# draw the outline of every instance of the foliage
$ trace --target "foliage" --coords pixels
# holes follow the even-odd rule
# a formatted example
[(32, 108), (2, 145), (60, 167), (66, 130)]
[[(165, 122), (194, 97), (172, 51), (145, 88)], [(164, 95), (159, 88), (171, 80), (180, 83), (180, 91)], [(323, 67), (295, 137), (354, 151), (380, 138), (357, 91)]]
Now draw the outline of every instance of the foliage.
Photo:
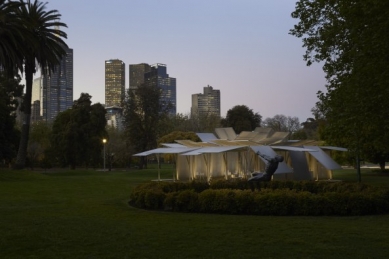
[(18, 106), (18, 102), (16, 98), (20, 98), (22, 94), (23, 87), (20, 83), (20, 78), (18, 77), (14, 79), (9, 79), (2, 74), (4, 73), (0, 73), (0, 161), (3, 161), (5, 165), (9, 165), (11, 161), (15, 158), (17, 149), (17, 143), (19, 139), (20, 132), (16, 129), (15, 124), (16, 110)]
[(73, 170), (78, 165), (84, 165), (87, 167), (91, 165), (97, 165), (101, 159), (101, 153), (103, 146), (102, 139), (107, 137), (107, 133), (105, 129), (106, 125), (105, 110), (103, 106), (99, 103), (91, 105), (91, 96), (86, 93), (82, 93), (79, 99), (74, 102), (72, 109), (67, 110), (58, 114), (53, 124), (51, 144), (52, 152), (55, 153), (57, 158), (62, 166), (70, 165)]
[(386, 144), (389, 140), (389, 122), (386, 118), (389, 111), (388, 91), (389, 77), (388, 71), (389, 67), (389, 47), (387, 43), (389, 39), (389, 23), (387, 17), (389, 17), (389, 2), (372, 0), (360, 1), (344, 0), (340, 1), (308, 0), (301, 0), (296, 3), (296, 9), (291, 15), (299, 21), (289, 33), (302, 39), (306, 51), (304, 58), (308, 66), (314, 62), (322, 62), (327, 81), (327, 92), (318, 92), (319, 101), (317, 106), (324, 116), (326, 123), (321, 136), (328, 144), (346, 147), (357, 157), (376, 162), (382, 166), (389, 158), (389, 150)]
[[(142, 152), (146, 150), (152, 149), (157, 146), (157, 140), (159, 136), (159, 129), (161, 121), (166, 118), (169, 110), (169, 106), (164, 105), (160, 102), (161, 90), (157, 87), (146, 85), (141, 85), (135, 90), (128, 89), (128, 97), (125, 103), (124, 115), (125, 125), (125, 130), (127, 137), (128, 145), (133, 146), (135, 152)], [(146, 161), (145, 161), (144, 157), (141, 157), (140, 169), (144, 167)]]
[(297, 117), (286, 116), (282, 114), (278, 114), (271, 118), (266, 118), (266, 119), (262, 121), (262, 126), (265, 127), (271, 128), (275, 131), (288, 132), (292, 133), (296, 132), (300, 129), (300, 125), (299, 118)]
[(119, 167), (123, 168), (128, 167), (131, 160), (131, 155), (135, 153), (132, 149), (132, 146), (128, 146), (126, 142), (126, 136), (125, 132), (118, 129), (114, 127), (108, 127), (107, 130), (108, 136), (108, 140), (106, 144), (106, 152), (107, 156), (106, 158), (108, 163), (108, 167), (110, 170), (114, 167)]
[(34, 168), (35, 164), (40, 161), (44, 159), (44, 151), (50, 148), (51, 125), (44, 121), (38, 121), (31, 125), (29, 141), (27, 150), (28, 158), (28, 165), (32, 168)]
[(12, 78), (16, 74), (18, 69), (23, 70), (23, 57), (20, 51), (23, 48), (21, 43), (23, 42), (25, 36), (24, 31), (25, 33), (23, 21), (20, 20), (17, 14), (18, 8), (23, 4), (15, 1), (0, 0), (0, 65), (7, 73)]
[(55, 66), (59, 64), (61, 60), (66, 54), (65, 48), (67, 48), (66, 43), (61, 39), (67, 37), (66, 33), (59, 28), (68, 26), (60, 21), (60, 15), (57, 10), (53, 10), (45, 11), (47, 3), (43, 3), (36, 0), (32, 1), (28, 0), (27, 2), (22, 1), (15, 14), (21, 22), (23, 37), (16, 47), (17, 51), (20, 51), (22, 60), (17, 61), (23, 63), (26, 83), (26, 87), (23, 102), (23, 116), (24, 116), (20, 141), (16, 162), (14, 167), (19, 170), (25, 166), (29, 136), (30, 126), (31, 106), (33, 75), (36, 71), (36, 65), (40, 66), (41, 70), (45, 72), (54, 71)]
[(161, 137), (175, 131), (190, 132), (213, 132), (215, 128), (221, 127), (221, 122), (220, 117), (216, 115), (211, 113), (207, 114), (201, 114), (200, 116), (188, 114), (177, 113), (175, 116), (170, 115), (162, 118), (160, 122), (159, 132), (158, 132)]
[(197, 132), (205, 133), (206, 132), (214, 132), (215, 128), (219, 128), (221, 125), (221, 118), (217, 115), (211, 112), (209, 113), (203, 113), (198, 115), (196, 114), (191, 114), (190, 119), (191, 124), (192, 128), (192, 131)]
[(175, 132), (171, 132), (171, 133), (161, 137), (162, 138), (158, 139), (158, 143), (159, 145), (162, 143), (175, 143), (175, 140), (191, 140), (195, 142), (199, 142), (200, 140), (200, 139), (194, 132), (190, 132), (174, 131)]
[[(237, 180), (233, 184), (227, 183), (231, 188), (225, 189), (220, 182), (209, 185), (209, 189), (198, 191), (191, 188), (189, 184), (181, 183), (157, 183), (141, 185), (134, 189), (131, 195), (130, 204), (141, 208), (193, 212), (232, 214), (244, 214), (290, 216), (324, 216), (333, 215), (348, 216), (389, 213), (389, 191), (384, 188), (373, 187), (366, 184), (353, 184), (340, 182), (336, 183), (306, 181), (308, 182), (276, 181), (265, 183), (261, 183), (262, 187), (253, 191), (247, 188), (239, 189), (243, 186)], [(168, 188), (171, 184), (174, 188)]]
[(42, 121), (37, 122), (32, 124), (31, 127), (29, 142), (28, 149), (28, 165), (32, 168), (37, 164), (41, 163), (45, 158), (45, 150), (48, 150), (50, 147), (51, 125), (46, 122)]
[(325, 122), (325, 120), (315, 117), (317, 118), (307, 118), (306, 121), (301, 123), (302, 127), (302, 128), (297, 131), (292, 135), (294, 139), (305, 139), (316, 140), (320, 140), (320, 131), (323, 127)]
[(226, 118), (221, 120), (221, 123), (223, 127), (232, 127), (237, 134), (238, 134), (243, 131), (252, 131), (257, 127), (261, 126), (261, 122), (262, 116), (257, 113), (254, 113), (253, 110), (244, 105), (237, 105), (227, 111), (227, 115)]

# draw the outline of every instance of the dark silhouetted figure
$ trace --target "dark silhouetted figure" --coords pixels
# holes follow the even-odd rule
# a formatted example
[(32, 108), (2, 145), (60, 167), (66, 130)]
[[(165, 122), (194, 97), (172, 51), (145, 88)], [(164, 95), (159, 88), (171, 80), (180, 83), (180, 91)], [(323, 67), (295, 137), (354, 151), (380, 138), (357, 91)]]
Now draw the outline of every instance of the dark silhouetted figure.
[(276, 156), (272, 158), (263, 154), (261, 154), (258, 150), (257, 154), (262, 157), (269, 162), (266, 163), (265, 173), (253, 173), (251, 178), (248, 179), (249, 182), (253, 182), (270, 181), (273, 175), (277, 169), (278, 168), (278, 164), (284, 160), (283, 156), (277, 155)]

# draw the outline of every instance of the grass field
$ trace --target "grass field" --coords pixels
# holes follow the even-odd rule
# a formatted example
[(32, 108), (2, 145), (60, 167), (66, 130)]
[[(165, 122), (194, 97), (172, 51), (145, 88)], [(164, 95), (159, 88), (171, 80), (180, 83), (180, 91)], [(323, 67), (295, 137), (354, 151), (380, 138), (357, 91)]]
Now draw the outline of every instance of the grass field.
[[(146, 211), (130, 207), (127, 203), (132, 188), (139, 183), (157, 178), (156, 169), (103, 172), (90, 170), (62, 171), (18, 171), (0, 170), (0, 258), (171, 258), (369, 258), (389, 258), (389, 215), (354, 217), (272, 217), (193, 214)], [(389, 176), (372, 173), (365, 169), (362, 173), (362, 182), (389, 187)], [(334, 173), (334, 178), (349, 181), (357, 181), (355, 170), (342, 170)], [(163, 178), (171, 178), (172, 169), (161, 170)]]

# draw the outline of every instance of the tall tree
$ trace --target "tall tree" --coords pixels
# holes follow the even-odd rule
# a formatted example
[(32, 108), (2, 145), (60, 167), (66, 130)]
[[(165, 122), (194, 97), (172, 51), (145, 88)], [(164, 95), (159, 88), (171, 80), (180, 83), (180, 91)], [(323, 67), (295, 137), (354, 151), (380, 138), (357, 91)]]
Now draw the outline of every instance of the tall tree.
[(223, 127), (232, 127), (235, 131), (238, 134), (243, 131), (251, 131), (260, 126), (261, 122), (262, 116), (257, 113), (254, 113), (253, 110), (244, 105), (236, 105), (231, 109), (227, 111), (227, 114), (226, 118), (221, 120), (221, 123)]
[(73, 170), (78, 166), (84, 165), (87, 167), (92, 164), (94, 165), (98, 163), (101, 157), (101, 153), (103, 146), (102, 139), (107, 138), (105, 113), (106, 112), (103, 106), (99, 103), (91, 105), (91, 96), (86, 93), (82, 93), (79, 99), (75, 101), (71, 109), (65, 111), (58, 114), (53, 124), (51, 147), (52, 149), (63, 166), (69, 165)]
[(19, 19), (23, 21), (24, 30), (28, 36), (24, 38), (22, 52), (24, 64), (24, 68), (26, 87), (23, 103), (25, 104), (23, 109), (24, 117), (22, 125), (22, 130), (17, 158), (15, 166), (16, 169), (24, 168), (25, 165), (29, 135), (31, 110), (31, 99), (33, 79), (33, 75), (36, 71), (36, 63), (40, 66), (41, 70), (49, 72), (54, 70), (55, 66), (59, 64), (61, 60), (66, 54), (67, 44), (61, 39), (67, 37), (66, 33), (59, 28), (68, 26), (60, 21), (60, 15), (57, 10), (46, 11), (46, 3), (39, 2), (38, 0), (25, 2), (20, 0), (21, 4), (16, 13)]
[(192, 131), (197, 132), (214, 132), (214, 129), (220, 127), (221, 125), (221, 117), (211, 112), (208, 113), (196, 114), (191, 114), (190, 119), (190, 123), (192, 127)]
[(28, 156), (29, 166), (32, 168), (38, 163), (45, 159), (45, 151), (50, 148), (51, 125), (43, 121), (39, 121), (32, 124), (31, 127), (28, 148)]
[[(125, 105), (124, 113), (125, 123), (125, 129), (128, 141), (128, 144), (134, 147), (135, 152), (142, 152), (156, 147), (159, 136), (159, 126), (163, 118), (165, 118), (169, 107), (160, 103), (161, 90), (157, 87), (145, 85), (141, 85), (135, 90), (129, 90), (128, 93), (129, 98)], [(141, 157), (141, 161), (140, 168), (146, 165), (144, 157)]]
[(129, 166), (132, 159), (131, 155), (135, 153), (134, 152), (131, 147), (132, 146), (127, 146), (126, 141), (126, 137), (124, 131), (118, 129), (114, 127), (108, 126), (107, 128), (108, 138), (108, 142), (104, 145), (106, 145), (106, 157), (108, 164), (109, 168), (112, 166), (125, 167)]
[(367, 159), (378, 161), (382, 166), (389, 156), (387, 156), (389, 149), (385, 143), (389, 143), (389, 122), (386, 118), (389, 113), (389, 101), (387, 97), (389, 93), (389, 43), (389, 5), (389, 1), (367, 0), (362, 1), (346, 0), (333, 1), (317, 0), (301, 0), (296, 3), (296, 9), (292, 14), (293, 18), (299, 19), (299, 21), (290, 32), (294, 36), (302, 38), (306, 51), (304, 58), (308, 66), (314, 62), (322, 62), (327, 81), (327, 92), (318, 92), (319, 105), (326, 119), (326, 124), (322, 136), (329, 144), (347, 147), (357, 158), (357, 165), (361, 156)]
[(297, 131), (301, 128), (300, 125), (299, 118), (297, 117), (286, 116), (282, 114), (278, 114), (271, 118), (267, 118), (262, 122), (262, 126), (271, 128), (275, 131), (277, 131), (288, 132), (293, 133)]
[(8, 165), (16, 156), (17, 147), (20, 134), (19, 130), (16, 129), (15, 124), (15, 118), (16, 116), (15, 112), (18, 106), (17, 98), (20, 98), (22, 95), (23, 87), (20, 83), (20, 78), (12, 79), (9, 78), (0, 72), (0, 161), (4, 161)]

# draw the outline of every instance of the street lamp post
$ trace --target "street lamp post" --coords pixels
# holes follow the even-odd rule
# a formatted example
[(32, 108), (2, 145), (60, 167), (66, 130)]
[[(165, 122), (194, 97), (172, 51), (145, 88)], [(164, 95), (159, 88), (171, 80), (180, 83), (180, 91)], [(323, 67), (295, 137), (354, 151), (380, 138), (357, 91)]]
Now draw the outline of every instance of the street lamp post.
[(104, 148), (103, 155), (104, 159), (103, 166), (104, 172), (105, 170), (105, 152), (106, 154), (105, 149), (105, 145), (107, 141), (108, 140), (104, 138), (102, 141), (103, 143)]

